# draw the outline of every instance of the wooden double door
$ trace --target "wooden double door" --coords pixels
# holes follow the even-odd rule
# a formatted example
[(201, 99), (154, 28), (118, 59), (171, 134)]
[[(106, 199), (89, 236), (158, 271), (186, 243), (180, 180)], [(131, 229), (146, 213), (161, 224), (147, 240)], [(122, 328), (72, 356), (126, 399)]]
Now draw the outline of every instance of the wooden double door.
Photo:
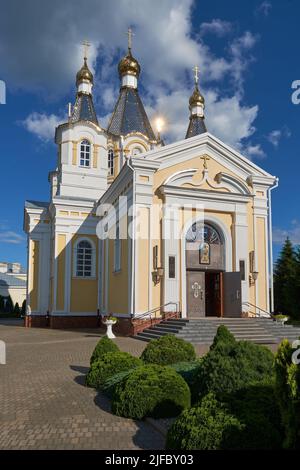
[(240, 272), (216, 272), (189, 270), (187, 273), (187, 313), (189, 318), (195, 318), (209, 316), (240, 317), (242, 308), (241, 301), (241, 276)]

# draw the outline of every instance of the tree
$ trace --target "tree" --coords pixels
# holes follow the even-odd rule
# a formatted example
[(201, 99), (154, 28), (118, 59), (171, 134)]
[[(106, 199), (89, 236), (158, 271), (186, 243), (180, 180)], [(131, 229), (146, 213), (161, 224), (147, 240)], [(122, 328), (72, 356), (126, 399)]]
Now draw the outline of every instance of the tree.
[(11, 298), (10, 296), (6, 299), (5, 308), (5, 313), (13, 313), (14, 309), (14, 306)]
[(20, 316), (21, 311), (19, 305), (17, 301), (16, 304), (15, 304), (13, 313), (19, 316)]
[(275, 266), (274, 275), (274, 287), (275, 311), (278, 312), (289, 315), (295, 318), (299, 315), (299, 309), (296, 300), (299, 296), (297, 292), (297, 258), (295, 250), (291, 241), (287, 238), (285, 242)]
[(21, 315), (24, 316), (25, 316), (26, 312), (26, 299), (24, 299), (22, 303), (21, 311)]
[(4, 311), (4, 300), (3, 296), (0, 295), (0, 313), (3, 313)]

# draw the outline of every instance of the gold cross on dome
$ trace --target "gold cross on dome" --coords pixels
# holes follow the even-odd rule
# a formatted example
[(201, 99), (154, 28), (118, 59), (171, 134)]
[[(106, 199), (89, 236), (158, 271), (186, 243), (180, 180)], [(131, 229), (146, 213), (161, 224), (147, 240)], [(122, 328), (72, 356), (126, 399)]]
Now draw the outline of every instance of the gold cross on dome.
[(131, 28), (128, 28), (128, 30), (126, 34), (127, 34), (128, 38), (128, 49), (131, 50), (132, 46), (132, 38), (134, 35), (134, 34)]
[(88, 57), (88, 51), (91, 44), (86, 40), (84, 40), (82, 44), (82, 45), (84, 49), (84, 59), (87, 59)]
[(194, 77), (195, 83), (197, 86), (199, 79), (199, 67), (196, 65), (193, 69), (194, 73)]
[(206, 156), (201, 157), (201, 158), (204, 162), (203, 168), (206, 170), (208, 169), (207, 165), (207, 161), (211, 160), (210, 159), (210, 157), (209, 157), (205, 155)]

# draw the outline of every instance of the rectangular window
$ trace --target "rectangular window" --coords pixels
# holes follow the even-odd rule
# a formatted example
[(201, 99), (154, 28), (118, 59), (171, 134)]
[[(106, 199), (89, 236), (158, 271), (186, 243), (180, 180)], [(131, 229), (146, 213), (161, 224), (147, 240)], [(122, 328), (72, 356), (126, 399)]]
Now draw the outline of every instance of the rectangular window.
[(155, 245), (153, 248), (153, 269), (156, 270), (158, 266), (158, 245)]
[(244, 281), (246, 280), (245, 265), (245, 260), (240, 260), (239, 263), (241, 276), (241, 280)]
[(175, 256), (169, 256), (169, 278), (171, 279), (175, 279)]

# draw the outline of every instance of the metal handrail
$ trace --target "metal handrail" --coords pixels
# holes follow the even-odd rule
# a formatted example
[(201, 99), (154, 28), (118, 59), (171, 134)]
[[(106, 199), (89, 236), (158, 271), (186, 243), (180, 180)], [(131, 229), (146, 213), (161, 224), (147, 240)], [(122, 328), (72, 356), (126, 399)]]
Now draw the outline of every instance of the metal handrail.
[(255, 312), (250, 312), (256, 314), (254, 315), (259, 317), (262, 316), (259, 312), (258, 314), (256, 310), (260, 310), (258, 311), (265, 313), (267, 317), (272, 318), (272, 317), (271, 313), (264, 309), (247, 301), (248, 302), (243, 302), (243, 305), (247, 305), (252, 307), (255, 308)]
[(176, 310), (172, 313), (176, 313), (179, 312), (179, 302), (169, 302), (160, 306), (147, 311), (140, 314), (136, 315), (131, 314), (132, 319), (135, 320), (150, 316), (150, 320), (152, 320), (152, 314), (158, 311), (160, 311), (165, 307), (170, 305), (174, 305), (176, 308)]

